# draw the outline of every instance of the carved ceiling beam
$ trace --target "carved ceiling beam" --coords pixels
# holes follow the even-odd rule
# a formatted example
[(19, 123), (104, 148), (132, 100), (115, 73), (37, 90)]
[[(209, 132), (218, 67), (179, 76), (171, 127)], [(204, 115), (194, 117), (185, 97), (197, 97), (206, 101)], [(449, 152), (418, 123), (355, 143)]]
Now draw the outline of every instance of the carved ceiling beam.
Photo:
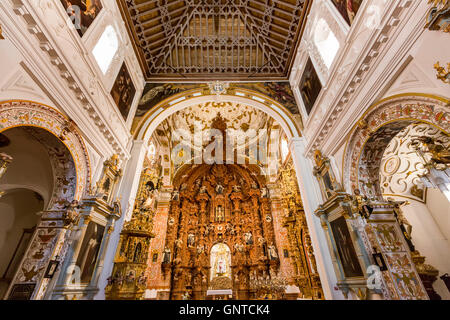
[[(276, 66), (272, 65), (274, 67), (278, 69), (282, 70), (282, 64), (278, 57), (280, 56), (272, 50), (274, 49), (267, 43), (261, 43), (260, 39), (260, 35), (256, 35), (253, 30), (254, 29), (259, 30), (258, 26), (255, 22), (252, 16), (248, 13), (247, 8), (243, 8), (243, 13), (244, 17), (248, 18), (250, 22), (249, 26), (251, 31), (252, 36), (255, 38), (263, 51), (265, 56), (266, 56), (267, 61), (270, 61), (270, 63), (273, 63), (275, 59), (277, 65)], [(271, 54), (267, 54), (265, 49), (266, 47), (268, 48)], [(244, 19), (244, 22), (246, 22), (246, 19)]]
[[(153, 38), (154, 35), (148, 36), (149, 35), (145, 35), (149, 33), (153, 30), (158, 28), (162, 28), (162, 27), (161, 23), (151, 27), (146, 27), (147, 23), (140, 24), (143, 31), (138, 33), (137, 31), (138, 36), (139, 35), (143, 35), (146, 40), (149, 38)], [(179, 20), (180, 20), (186, 17), (184, 15), (180, 15), (180, 16), (170, 21), (175, 27)]]
[[(175, 39), (171, 42), (170, 41), (169, 47), (166, 51), (162, 50), (160, 51), (164, 54), (160, 63), (166, 63), (166, 59), (173, 49), (176, 43), (176, 39), (180, 36), (188, 25), (191, 20), (193, 15), (196, 11), (196, 9), (200, 6), (201, 2), (199, 2), (195, 7), (191, 9), (189, 14), (188, 16), (183, 23), (177, 26), (177, 28), (174, 28), (171, 35), (169, 36), (173, 37), (174, 35)], [(158, 67), (155, 64), (154, 68)]]

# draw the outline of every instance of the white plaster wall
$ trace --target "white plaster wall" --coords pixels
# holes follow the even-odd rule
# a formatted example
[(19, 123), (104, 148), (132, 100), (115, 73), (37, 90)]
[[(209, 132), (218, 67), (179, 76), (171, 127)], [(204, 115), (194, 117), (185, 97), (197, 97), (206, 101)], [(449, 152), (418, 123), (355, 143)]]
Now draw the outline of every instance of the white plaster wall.
[(449, 243), (450, 239), (450, 204), (444, 194), (438, 189), (427, 189), (427, 202), (426, 204), (429, 210), (437, 224), (440, 230)]
[(450, 42), (448, 34), (443, 32), (432, 31), (426, 30), (416, 42), (409, 53), (411, 61), (405, 65), (404, 69), (383, 97), (388, 97), (393, 95), (405, 93), (422, 93), (436, 95), (450, 98), (450, 90), (448, 84), (444, 83), (436, 77), (437, 72), (434, 68), (435, 62), (440, 62), (440, 65), (446, 67), (449, 62)]
[(38, 101), (44, 104), (51, 104), (51, 100), (47, 98), (47, 97), (40, 88), (27, 73), (23, 66), (21, 64), (23, 60), (22, 56), (13, 44), (7, 39), (0, 41), (0, 70), (2, 75), (0, 78), (0, 101), (11, 100), (17, 99), (18, 100), (25, 100)]

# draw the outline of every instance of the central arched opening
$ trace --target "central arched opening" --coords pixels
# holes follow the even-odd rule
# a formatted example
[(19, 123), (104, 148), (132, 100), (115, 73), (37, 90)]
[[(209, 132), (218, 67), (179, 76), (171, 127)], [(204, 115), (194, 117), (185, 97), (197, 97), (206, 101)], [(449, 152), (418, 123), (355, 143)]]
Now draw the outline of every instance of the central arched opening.
[[(185, 97), (177, 96), (167, 99), (143, 116), (135, 134), (138, 140), (143, 140), (147, 147), (139, 189), (136, 198), (133, 215), (142, 210), (151, 211), (154, 216), (153, 225), (157, 227), (149, 249), (148, 278), (145, 299), (254, 299), (266, 296), (276, 299), (284, 299), (289, 286), (291, 298), (323, 299), (323, 294), (319, 279), (311, 245), (298, 252), (295, 235), (287, 234), (297, 232), (308, 234), (289, 143), (292, 139), (300, 137), (299, 125), (284, 107), (267, 98), (254, 94), (205, 96), (191, 92)], [(212, 296), (208, 294), (222, 290), (223, 296)], [(265, 288), (275, 288), (279, 291), (270, 294)]]

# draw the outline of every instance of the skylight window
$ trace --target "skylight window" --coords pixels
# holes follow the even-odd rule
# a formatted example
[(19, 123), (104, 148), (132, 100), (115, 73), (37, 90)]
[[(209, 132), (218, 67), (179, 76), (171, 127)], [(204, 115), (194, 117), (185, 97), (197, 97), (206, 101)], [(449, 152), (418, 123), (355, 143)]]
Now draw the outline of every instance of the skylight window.
[(93, 50), (93, 54), (100, 68), (105, 75), (107, 72), (118, 49), (119, 45), (117, 36), (116, 32), (113, 27), (110, 25), (106, 27), (106, 28)]
[(314, 38), (314, 42), (328, 69), (330, 69), (333, 62), (340, 47), (339, 41), (337, 39), (335, 35), (327, 23), (324, 19), (320, 19), (317, 24), (315, 29)]

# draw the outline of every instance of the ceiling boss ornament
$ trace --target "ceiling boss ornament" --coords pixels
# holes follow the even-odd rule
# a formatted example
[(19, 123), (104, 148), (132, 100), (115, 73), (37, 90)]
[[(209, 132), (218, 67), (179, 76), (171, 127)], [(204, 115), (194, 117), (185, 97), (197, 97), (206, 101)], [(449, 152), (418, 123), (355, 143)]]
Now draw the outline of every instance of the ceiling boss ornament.
[(216, 82), (212, 82), (208, 83), (208, 84), (211, 94), (219, 95), (226, 94), (229, 87), (229, 83), (228, 82), (214, 81)]

